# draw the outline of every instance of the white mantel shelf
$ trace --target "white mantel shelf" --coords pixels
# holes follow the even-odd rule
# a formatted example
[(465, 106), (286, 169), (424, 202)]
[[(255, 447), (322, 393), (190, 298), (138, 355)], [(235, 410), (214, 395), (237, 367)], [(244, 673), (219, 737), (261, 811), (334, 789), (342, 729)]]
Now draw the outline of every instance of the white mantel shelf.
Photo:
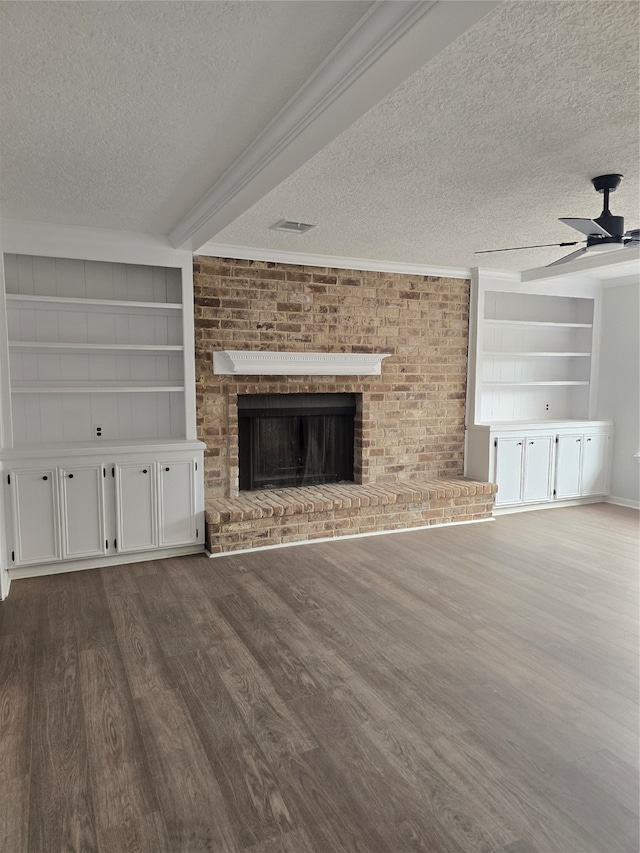
[(213, 373), (218, 374), (255, 375), (321, 375), (326, 376), (349, 375), (381, 375), (381, 361), (389, 354), (293, 352), (281, 352), (237, 351), (228, 350), (213, 352)]

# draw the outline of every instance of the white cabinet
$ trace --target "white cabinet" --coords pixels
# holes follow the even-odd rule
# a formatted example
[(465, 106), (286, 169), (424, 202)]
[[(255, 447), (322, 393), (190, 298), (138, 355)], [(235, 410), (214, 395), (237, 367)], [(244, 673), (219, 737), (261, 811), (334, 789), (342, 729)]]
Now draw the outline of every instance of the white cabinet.
[(582, 434), (568, 434), (558, 436), (556, 455), (556, 498), (563, 498), (577, 497), (581, 494), (580, 484), (581, 478)]
[(558, 436), (556, 472), (556, 486), (555, 497), (559, 499), (581, 496), (605, 495), (608, 491), (610, 447), (611, 436), (609, 432), (595, 431), (590, 433), (586, 433)]
[(563, 501), (592, 501), (595, 496), (605, 496), (608, 490), (613, 424), (607, 421), (593, 422), (572, 422), (546, 424), (496, 425), (480, 425), (466, 429), (465, 476), (497, 483), (498, 487), (495, 503), (497, 509), (540, 505)]
[(158, 465), (159, 544), (163, 546), (176, 546), (195, 542), (197, 533), (195, 511), (195, 464), (189, 460), (168, 460)]
[(582, 451), (581, 476), (581, 495), (600, 495), (607, 494), (609, 486), (609, 466), (611, 436), (607, 433), (596, 433), (584, 436)]
[(158, 545), (156, 516), (155, 461), (145, 461), (115, 465), (116, 505), (116, 548), (118, 552), (130, 552), (154, 549)]
[(98, 556), (105, 554), (108, 548), (105, 531), (105, 517), (104, 494), (105, 467), (101, 464), (85, 466), (70, 466), (59, 469), (61, 508), (63, 559), (70, 559)]
[(551, 434), (546, 436), (526, 436), (525, 441), (525, 463), (523, 475), (523, 486), (522, 499), (524, 503), (546, 501), (552, 497), (552, 465), (554, 438)]
[(549, 435), (532, 437), (524, 435), (516, 437), (495, 438), (495, 481), (498, 485), (498, 492), (496, 496), (496, 506), (545, 501), (551, 499), (552, 485), (552, 460), (554, 437)]
[(195, 476), (197, 459), (164, 459), (166, 460), (115, 465), (117, 546), (118, 552), (131, 552), (161, 547), (173, 547), (197, 543), (198, 531), (196, 513), (196, 481)]
[(57, 472), (55, 468), (43, 468), (35, 470), (14, 471), (8, 474), (7, 479), (13, 498), (12, 526), (14, 539), (12, 552), (13, 560), (16, 565), (28, 565), (61, 560), (58, 493), (57, 495)]
[(122, 449), (101, 461), (80, 456), (58, 458), (55, 465), (34, 469), (23, 460), (16, 459), (4, 478), (8, 529), (13, 531), (9, 552), (11, 569), (16, 577), (38, 572), (14, 573), (23, 567), (48, 567), (60, 571), (53, 564), (93, 567), (111, 562), (125, 562), (131, 559), (153, 559), (166, 554), (190, 553), (202, 549), (204, 544), (204, 505), (202, 481), (198, 474), (202, 469), (202, 446), (199, 441), (183, 444), (182, 449), (146, 455)]
[(496, 506), (521, 502), (524, 452), (524, 437), (517, 438), (504, 438), (496, 439), (496, 450), (495, 477), (498, 484), (498, 490), (495, 501)]

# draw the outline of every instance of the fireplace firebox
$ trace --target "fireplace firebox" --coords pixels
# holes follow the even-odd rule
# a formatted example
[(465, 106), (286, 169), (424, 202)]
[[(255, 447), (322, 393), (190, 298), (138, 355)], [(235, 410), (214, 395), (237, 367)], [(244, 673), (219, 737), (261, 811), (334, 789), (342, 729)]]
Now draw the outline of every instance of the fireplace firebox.
[(356, 395), (345, 393), (291, 394), (251, 394), (238, 396), (239, 490), (249, 490), (354, 481), (354, 425), (356, 409)]

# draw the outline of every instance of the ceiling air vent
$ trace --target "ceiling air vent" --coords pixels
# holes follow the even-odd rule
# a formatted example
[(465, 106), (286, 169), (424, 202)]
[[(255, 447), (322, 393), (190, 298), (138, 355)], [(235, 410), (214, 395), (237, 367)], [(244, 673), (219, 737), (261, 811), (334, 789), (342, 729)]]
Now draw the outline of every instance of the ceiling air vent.
[(302, 234), (316, 226), (312, 224), (304, 223), (295, 221), (291, 221), (282, 219), (269, 227), (273, 230), (283, 231), (291, 233)]

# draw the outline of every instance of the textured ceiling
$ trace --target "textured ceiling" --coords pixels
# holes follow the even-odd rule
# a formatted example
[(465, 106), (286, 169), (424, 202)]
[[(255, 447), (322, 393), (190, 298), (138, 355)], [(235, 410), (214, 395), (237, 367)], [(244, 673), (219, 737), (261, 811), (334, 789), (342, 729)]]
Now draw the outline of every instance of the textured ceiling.
[[(286, 251), (458, 267), (481, 265), (520, 270), (547, 264), (572, 248), (475, 256), (476, 249), (571, 240), (574, 232), (556, 221), (558, 216), (598, 216), (602, 199), (591, 189), (590, 178), (604, 172), (622, 172), (626, 180), (612, 199), (613, 213), (625, 215), (628, 228), (639, 227), (638, 2), (607, 0), (506, 0), (214, 238), (215, 243)], [(367, 2), (297, 1), (233, 2), (0, 2), (1, 74), (0, 129), (2, 214), (7, 218), (166, 234), (223, 174), (371, 5)], [(275, 232), (268, 227), (281, 218), (318, 223), (316, 228), (301, 236)]]
[(283, 2), (0, 2), (1, 94), (0, 149), (4, 158), (0, 189), (4, 217), (165, 234), (229, 166), (367, 10), (369, 2), (294, 1)]
[[(601, 173), (621, 172), (626, 178), (611, 199), (612, 212), (626, 216), (626, 228), (639, 227), (638, 2), (504, 2), (215, 238), (215, 243), (354, 257), (462, 267), (479, 265), (518, 270), (544, 265), (575, 249), (541, 249), (503, 254), (475, 255), (475, 250), (580, 239), (580, 235), (556, 220), (561, 216), (594, 217), (600, 214), (602, 197), (594, 192), (589, 179)], [(268, 230), (268, 226), (282, 218), (318, 224), (304, 235), (289, 235)]]

